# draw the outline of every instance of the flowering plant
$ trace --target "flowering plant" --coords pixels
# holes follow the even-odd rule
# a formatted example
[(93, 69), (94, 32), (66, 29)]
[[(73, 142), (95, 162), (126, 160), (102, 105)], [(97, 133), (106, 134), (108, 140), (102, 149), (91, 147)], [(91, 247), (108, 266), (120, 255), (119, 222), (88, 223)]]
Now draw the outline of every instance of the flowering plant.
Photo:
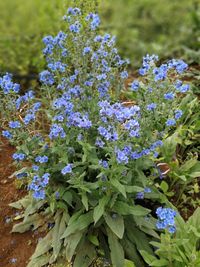
[[(127, 92), (124, 83), (128, 76), (126, 69), (128, 62), (120, 57), (115, 46), (115, 38), (108, 34), (100, 35), (98, 31), (100, 20), (98, 14), (92, 13), (84, 16), (79, 8), (69, 8), (67, 13), (63, 18), (67, 26), (67, 33), (60, 31), (56, 37), (48, 36), (43, 39), (45, 46), (43, 51), (47, 61), (47, 69), (40, 73), (41, 88), (36, 95), (31, 91), (22, 96), (17, 96), (20, 87), (12, 82), (11, 76), (7, 74), (0, 79), (1, 93), (7, 98), (0, 106), (7, 110), (2, 134), (17, 145), (17, 152), (12, 156), (20, 170), (15, 174), (19, 179), (23, 178), (30, 192), (28, 196), (11, 205), (16, 208), (25, 208), (24, 221), (14, 226), (13, 231), (22, 232), (33, 227), (34, 230), (45, 225), (47, 221), (52, 223), (45, 238), (40, 241), (28, 266), (41, 266), (62, 259), (72, 262), (74, 267), (89, 266), (99, 254), (112, 261), (113, 266), (123, 267), (125, 258), (130, 259), (138, 266), (142, 266), (142, 258), (138, 252), (142, 249), (154, 254), (149, 244), (150, 239), (159, 237), (156, 231), (156, 222), (150, 209), (140, 200), (147, 196), (150, 202), (163, 200), (163, 198), (152, 182), (151, 178), (145, 176), (145, 170), (153, 166), (153, 161), (158, 155), (163, 138), (175, 127), (183, 113), (178, 108), (177, 94), (186, 92), (189, 88), (187, 84), (183, 84), (178, 78), (188, 66), (182, 60), (172, 60), (156, 68), (158, 56), (145, 56), (140, 71), (142, 78), (132, 82)], [(122, 100), (127, 95), (135, 101)], [(7, 123), (9, 115), (13, 119)]]

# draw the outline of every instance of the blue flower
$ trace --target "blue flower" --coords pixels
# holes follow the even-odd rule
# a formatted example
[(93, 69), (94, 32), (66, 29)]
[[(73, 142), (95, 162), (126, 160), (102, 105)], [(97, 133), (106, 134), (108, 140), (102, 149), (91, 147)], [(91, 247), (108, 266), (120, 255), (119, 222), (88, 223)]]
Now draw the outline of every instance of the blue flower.
[(18, 121), (10, 121), (9, 123), (9, 127), (13, 129), (18, 128), (22, 127), (21, 126), (20, 122)]
[(104, 160), (100, 160), (99, 163), (103, 168), (108, 168), (109, 167), (108, 162)]
[(53, 85), (55, 81), (53, 76), (52, 73), (47, 70), (46, 70), (40, 73), (40, 81), (46, 85)]
[(145, 194), (146, 193), (151, 193), (152, 192), (150, 188), (146, 187), (144, 189)]
[(176, 125), (176, 123), (175, 119), (168, 119), (166, 122), (167, 127), (168, 126), (172, 126)]
[(92, 123), (89, 119), (87, 114), (81, 114), (78, 112), (74, 112), (76, 113), (71, 113), (68, 118), (68, 122), (67, 125), (68, 127), (73, 126), (80, 128), (88, 129), (92, 127)]
[(45, 199), (46, 193), (45, 195), (45, 190), (41, 190), (37, 191), (34, 191), (33, 193), (33, 197), (38, 200), (42, 200)]
[(12, 137), (12, 135), (9, 131), (5, 130), (3, 131), (2, 132), (2, 136), (6, 137), (7, 139), (11, 139)]
[(95, 144), (97, 147), (103, 148), (105, 144), (105, 142), (99, 138), (97, 138)]
[(144, 199), (144, 192), (138, 192), (136, 195), (136, 199)]
[(128, 72), (126, 71), (124, 71), (120, 73), (120, 77), (123, 79), (129, 78), (128, 77)]
[(169, 226), (168, 229), (169, 233), (173, 234), (174, 233), (176, 232), (176, 227), (174, 226)]
[(48, 161), (48, 157), (44, 155), (45, 156), (38, 156), (35, 158), (35, 162), (38, 162), (42, 164), (43, 163), (49, 162)]
[(126, 151), (118, 149), (115, 149), (116, 157), (118, 163), (122, 163), (127, 164), (128, 163), (129, 159), (127, 155)]
[(98, 81), (104, 80), (108, 77), (107, 76), (104, 72), (103, 74), (97, 75), (97, 77), (96, 77)]
[(147, 105), (147, 110), (150, 111), (154, 111), (152, 110), (156, 109), (157, 105), (156, 103), (152, 103)]
[(89, 47), (85, 47), (83, 50), (83, 55), (85, 55), (91, 52), (91, 48)]
[(138, 91), (139, 87), (139, 82), (140, 81), (136, 80), (131, 84), (131, 90), (134, 91)]
[(55, 198), (58, 199), (59, 199), (60, 195), (61, 194), (57, 191), (56, 193), (55, 191)]
[(156, 55), (151, 55), (151, 57), (148, 53), (144, 58), (143, 56), (143, 62), (142, 66), (139, 70), (139, 74), (143, 76), (147, 74), (151, 67), (152, 66), (154, 66), (156, 61), (158, 61), (158, 56)]
[(58, 61), (56, 62), (50, 63), (48, 64), (48, 68), (53, 72), (57, 71), (62, 73), (65, 72), (67, 65), (62, 63), (63, 62)]
[(35, 165), (32, 165), (32, 169), (35, 171), (38, 171), (39, 170), (39, 166)]
[(178, 80), (177, 79), (175, 86), (176, 90), (181, 93), (185, 93), (190, 89), (190, 85), (188, 84), (183, 84), (182, 81)]
[(108, 130), (105, 128), (101, 126), (98, 128), (98, 130), (99, 134), (104, 137), (106, 138), (108, 135)]
[(25, 159), (26, 157), (26, 155), (22, 153), (14, 153), (13, 156), (12, 156), (14, 160), (21, 161)]
[(74, 24), (70, 25), (69, 29), (70, 29), (71, 32), (75, 33), (79, 33), (82, 25), (81, 24), (79, 21), (76, 21)]
[(98, 14), (91, 13), (86, 17), (86, 21), (87, 21), (91, 20), (90, 26), (91, 30), (96, 30), (100, 24), (100, 19), (98, 15)]
[(168, 67), (166, 64), (162, 64), (160, 67), (156, 68), (154, 68), (153, 73), (155, 76), (155, 81), (158, 81), (163, 80), (167, 77)]
[(181, 74), (188, 68), (188, 64), (187, 64), (182, 60), (178, 60), (172, 59), (169, 63), (169, 67), (171, 68), (175, 68), (176, 71), (180, 74)]
[(69, 15), (78, 16), (76, 15), (81, 15), (81, 10), (79, 8), (75, 7), (76, 8), (69, 7), (67, 13)]
[(47, 186), (49, 182), (50, 174), (49, 173), (45, 173), (42, 177), (40, 184), (40, 186), (44, 188), (45, 187)]
[(44, 173), (42, 177), (41, 177), (37, 175), (34, 176), (32, 182), (29, 184), (28, 189), (33, 191), (33, 196), (34, 198), (39, 200), (40, 199), (45, 199), (45, 190), (44, 190), (47, 186), (49, 182), (50, 174), (48, 173)]
[(2, 89), (4, 94), (7, 94), (11, 92), (18, 93), (20, 89), (20, 85), (12, 82), (12, 75), (8, 73), (6, 74), (1, 78), (0, 76), (0, 89)]
[(61, 171), (62, 174), (65, 175), (71, 173), (72, 173), (72, 164), (68, 164), (68, 165), (64, 167)]
[(53, 139), (58, 137), (65, 138), (66, 136), (64, 129), (59, 125), (57, 124), (53, 124), (51, 127), (49, 135), (50, 139)]
[(176, 120), (178, 120), (182, 117), (183, 113), (182, 110), (176, 110), (175, 112), (175, 116), (174, 116)]
[(35, 115), (33, 114), (27, 114), (24, 119), (24, 124), (26, 125), (30, 123), (30, 121), (34, 121), (35, 119)]
[(174, 99), (175, 95), (173, 92), (169, 92), (165, 94), (164, 93), (164, 97), (166, 100), (170, 100)]
[(63, 122), (64, 120), (64, 116), (62, 115), (56, 115), (53, 119), (54, 121)]
[(158, 217), (158, 220), (156, 224), (156, 227), (161, 230), (166, 229), (171, 233), (174, 233), (176, 231), (175, 222), (175, 217), (177, 214), (175, 210), (169, 208), (165, 208), (159, 207), (158, 209), (157, 207), (156, 213)]

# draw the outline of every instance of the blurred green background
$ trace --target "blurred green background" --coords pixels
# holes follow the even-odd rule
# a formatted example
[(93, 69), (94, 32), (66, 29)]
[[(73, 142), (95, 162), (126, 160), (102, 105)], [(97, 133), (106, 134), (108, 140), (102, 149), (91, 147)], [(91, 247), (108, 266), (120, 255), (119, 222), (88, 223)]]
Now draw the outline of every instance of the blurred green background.
[[(200, 6), (197, 0), (99, 0), (100, 12), (102, 23), (102, 31), (107, 31), (112, 33), (117, 36), (118, 47), (121, 54), (131, 60), (131, 66), (135, 68), (141, 63), (141, 57), (147, 53), (155, 53), (164, 59), (174, 56), (184, 58), (190, 63), (200, 62)], [(62, 17), (66, 11), (67, 6), (70, 5), (69, 0), (0, 0), (0, 72), (3, 73), (7, 71), (19, 76), (31, 77), (38, 73), (44, 66), (44, 62), (41, 50), (43, 49), (42, 38), (43, 36), (57, 33), (62, 26)], [(95, 2), (92, 0), (82, 0), (90, 5)], [(81, 2), (81, 0), (74, 0), (76, 2)]]

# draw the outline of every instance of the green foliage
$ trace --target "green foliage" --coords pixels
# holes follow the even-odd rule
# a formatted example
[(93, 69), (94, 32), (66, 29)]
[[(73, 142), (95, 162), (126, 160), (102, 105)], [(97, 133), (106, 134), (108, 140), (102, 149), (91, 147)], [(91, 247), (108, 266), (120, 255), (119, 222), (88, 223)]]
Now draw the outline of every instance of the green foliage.
[(171, 267), (169, 266), (178, 267), (195, 267), (200, 265), (200, 249), (199, 245), (200, 239), (200, 208), (197, 208), (193, 215), (185, 222), (179, 215), (177, 218), (177, 230), (176, 234), (172, 237), (167, 233), (161, 235), (160, 242), (149, 242), (154, 247), (157, 257), (151, 255), (145, 251), (140, 251), (148, 265), (154, 267), (159, 266), (163, 266)]
[(167, 175), (167, 179), (161, 182), (159, 186), (163, 193), (170, 198), (172, 197), (174, 202), (176, 206), (182, 213), (186, 217), (191, 214), (191, 209), (196, 209), (199, 205), (199, 200), (198, 195), (199, 191), (199, 187), (198, 183), (200, 175), (200, 134), (199, 136), (200, 126), (199, 120), (200, 116), (200, 106), (198, 98), (191, 94), (182, 99), (180, 106), (181, 109), (185, 111), (184, 115), (181, 120), (181, 124), (179, 128), (171, 135), (164, 141), (164, 144), (161, 149), (160, 162), (166, 162), (171, 171)]
[(16, 1), (0, 1), (0, 15), (1, 13), (0, 26), (1, 30), (0, 37), (0, 72), (8, 71), (9, 72), (18, 73), (22, 75), (31, 74), (44, 66), (44, 62), (42, 58), (42, 44), (41, 40), (44, 35), (51, 34), (55, 34), (60, 28), (59, 16), (64, 13), (64, 0), (52, 0), (48, 1), (32, 0), (27, 1), (23, 0), (18, 0)]
[[(185, 54), (187, 59), (195, 60), (195, 62), (199, 62), (199, 9), (197, 1), (177, 0), (173, 1), (169, 0), (162, 1), (152, 0), (126, 0), (125, 2), (122, 0), (115, 0), (114, 5), (112, 1), (102, 1), (102, 12), (105, 18), (104, 21), (104, 28), (108, 28), (117, 36), (120, 52), (125, 56), (131, 59), (132, 64), (137, 65), (139, 64), (141, 56), (147, 53), (158, 53), (162, 58), (168, 57), (173, 54), (179, 55), (183, 58)], [(196, 56), (192, 56), (193, 52)], [(188, 50), (191, 50), (190, 55)]]

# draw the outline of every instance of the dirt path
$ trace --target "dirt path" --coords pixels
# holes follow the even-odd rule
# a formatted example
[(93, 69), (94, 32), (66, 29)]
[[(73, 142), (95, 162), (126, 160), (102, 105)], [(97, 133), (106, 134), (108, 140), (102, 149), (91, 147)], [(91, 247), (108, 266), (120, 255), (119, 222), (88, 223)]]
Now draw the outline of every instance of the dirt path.
[(13, 266), (22, 267), (26, 267), (29, 257), (34, 253), (35, 245), (38, 239), (37, 233), (29, 232), (22, 234), (11, 234), (11, 230), (13, 225), (13, 218), (17, 215), (16, 213), (17, 211), (9, 207), (8, 204), (15, 201), (19, 199), (27, 193), (22, 190), (16, 189), (15, 182), (15, 178), (8, 178), (14, 171), (12, 164), (12, 155), (14, 152), (14, 148), (11, 146), (3, 139), (3, 145), (0, 145), (0, 267), (9, 267)]

